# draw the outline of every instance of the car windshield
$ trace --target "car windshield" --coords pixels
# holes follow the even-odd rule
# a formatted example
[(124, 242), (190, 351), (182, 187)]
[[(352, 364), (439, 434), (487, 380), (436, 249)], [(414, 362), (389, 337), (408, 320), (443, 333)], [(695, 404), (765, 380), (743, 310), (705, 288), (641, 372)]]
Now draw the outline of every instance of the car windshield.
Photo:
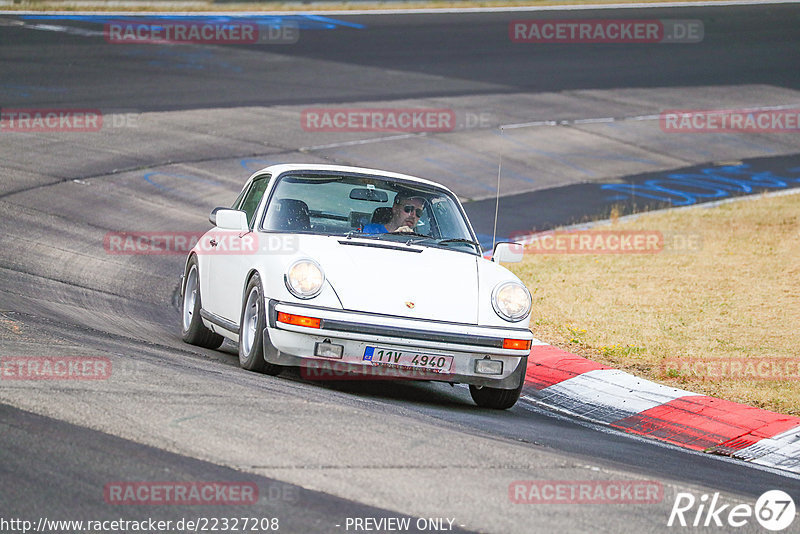
[(456, 200), (445, 190), (415, 183), (396, 181), (386, 177), (370, 176), (295, 174), (283, 174), (275, 185), (262, 224), (262, 229), (267, 231), (296, 232), (369, 238), (453, 249), (478, 254), (480, 250)]

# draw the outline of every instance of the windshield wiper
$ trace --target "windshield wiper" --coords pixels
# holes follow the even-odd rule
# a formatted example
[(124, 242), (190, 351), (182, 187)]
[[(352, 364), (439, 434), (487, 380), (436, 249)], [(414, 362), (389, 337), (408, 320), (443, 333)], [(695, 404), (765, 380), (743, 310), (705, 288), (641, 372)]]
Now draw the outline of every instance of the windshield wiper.
[(414, 231), (394, 231), (392, 232), (388, 232), (385, 234), (392, 235), (411, 236), (418, 237), (422, 237), (426, 238), (431, 239), (431, 237), (427, 235), (421, 234)]
[(343, 237), (350, 239), (354, 237), (364, 238), (369, 239), (377, 239), (382, 234), (367, 233), (355, 230), (353, 230), (346, 233)]
[(480, 246), (480, 244), (470, 239), (460, 238), (449, 238), (447, 239), (443, 239), (437, 242), (437, 244), (458, 243), (463, 243), (470, 244), (476, 247), (476, 248)]
[(410, 239), (406, 241), (406, 245), (411, 245), (419, 243), (428, 240), (435, 239), (430, 236), (418, 233), (414, 231), (394, 231), (380, 235), (386, 235), (416, 237), (423, 238), (421, 239)]

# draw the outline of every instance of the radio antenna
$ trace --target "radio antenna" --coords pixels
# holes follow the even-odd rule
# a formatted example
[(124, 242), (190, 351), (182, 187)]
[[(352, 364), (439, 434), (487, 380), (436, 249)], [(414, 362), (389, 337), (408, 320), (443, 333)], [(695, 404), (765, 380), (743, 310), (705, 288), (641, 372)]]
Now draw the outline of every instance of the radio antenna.
[(496, 241), (497, 224), (499, 205), (500, 185), (500, 181), (502, 165), (503, 141), (502, 137), (503, 133), (503, 128), (504, 127), (500, 126), (501, 144), (500, 142), (499, 158), (497, 178), (496, 191), (496, 202), (494, 218), (493, 232), (492, 251), (494, 252)]

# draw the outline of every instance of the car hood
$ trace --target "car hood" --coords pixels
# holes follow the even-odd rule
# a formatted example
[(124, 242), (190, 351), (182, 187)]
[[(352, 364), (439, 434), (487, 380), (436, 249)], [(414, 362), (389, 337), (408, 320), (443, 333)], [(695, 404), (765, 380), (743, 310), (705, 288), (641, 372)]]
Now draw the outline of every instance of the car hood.
[(478, 323), (478, 257), (466, 253), (430, 247), (411, 246), (383, 240), (327, 237), (324, 243), (315, 243), (313, 257), (321, 264), (330, 283), (345, 309), (413, 318), (474, 324)]

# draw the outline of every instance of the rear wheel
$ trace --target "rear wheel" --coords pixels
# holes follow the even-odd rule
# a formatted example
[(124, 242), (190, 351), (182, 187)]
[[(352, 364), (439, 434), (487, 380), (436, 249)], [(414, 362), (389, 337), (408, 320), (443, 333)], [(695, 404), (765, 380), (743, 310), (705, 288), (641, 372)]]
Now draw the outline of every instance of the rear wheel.
[(478, 386), (470, 385), (469, 389), (472, 398), (477, 405), (484, 408), (503, 410), (508, 409), (515, 405), (520, 397), (524, 383), (524, 375), (520, 384), (517, 388), (509, 390), (489, 387), (487, 386)]
[(223, 343), (224, 338), (205, 327), (200, 317), (201, 301), (198, 270), (196, 256), (190, 259), (183, 293), (182, 308), (182, 338), (184, 342), (205, 348), (216, 349)]
[(259, 275), (255, 273), (251, 278), (246, 289), (240, 324), (239, 339), (239, 356), (240, 366), (247, 370), (265, 373), (273, 376), (279, 374), (282, 369), (280, 365), (268, 363), (264, 358), (263, 335), (265, 327), (266, 318), (264, 297)]

